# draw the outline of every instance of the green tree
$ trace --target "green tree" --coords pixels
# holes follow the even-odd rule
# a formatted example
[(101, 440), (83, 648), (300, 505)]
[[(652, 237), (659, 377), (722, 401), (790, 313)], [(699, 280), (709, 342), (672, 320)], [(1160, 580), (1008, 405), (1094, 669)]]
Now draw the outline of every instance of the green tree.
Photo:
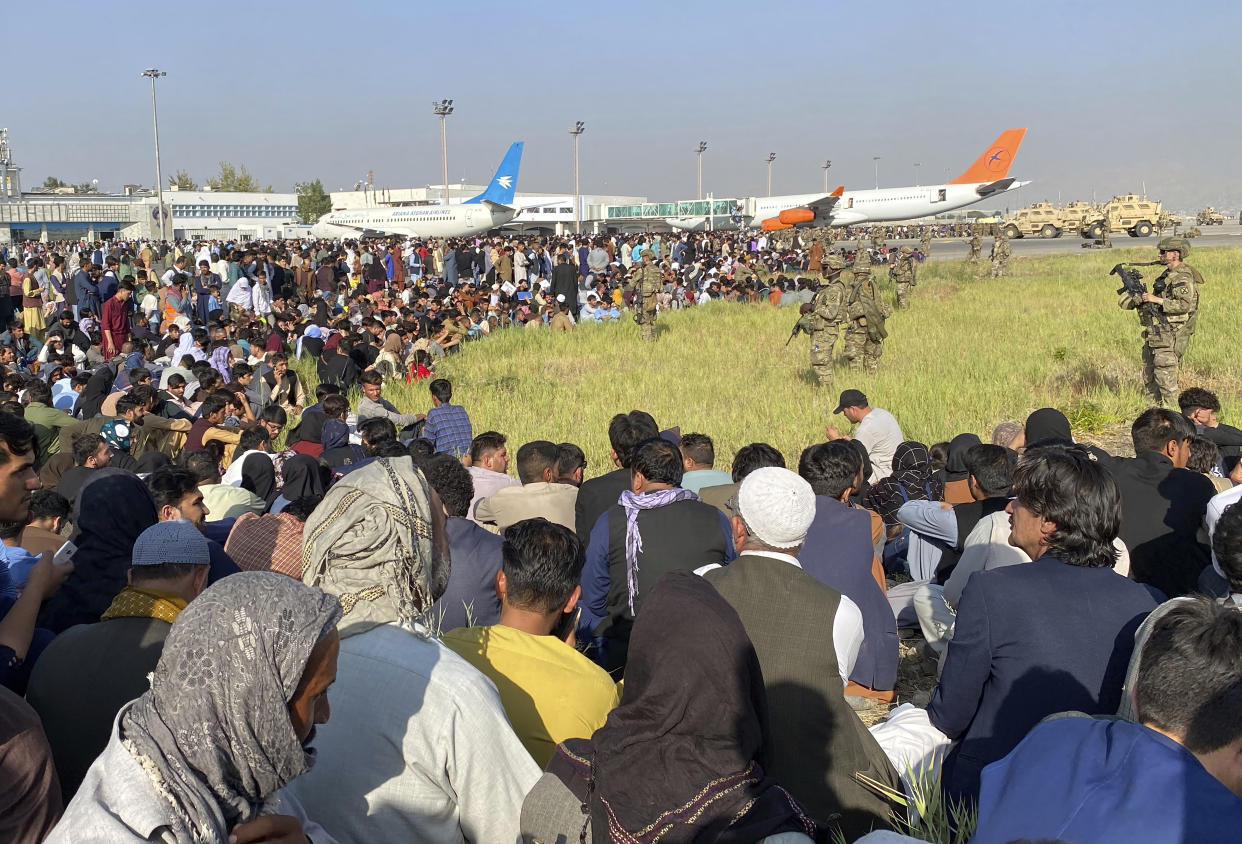
[(325, 214), (331, 211), (331, 197), (325, 192), (320, 179), (309, 182), (300, 182), (295, 184), (295, 191), (298, 196), (298, 215), (301, 221), (306, 224), (314, 223)]
[(261, 188), (259, 184), (244, 165), (237, 168), (231, 162), (221, 161), (219, 172), (215, 178), (209, 180), (207, 184), (212, 190), (230, 192), (272, 192), (271, 184)]
[(69, 186), (67, 183), (54, 176), (48, 176), (43, 183), (42, 187), (47, 190), (52, 190)]
[(98, 189), (91, 181), (72, 185), (75, 194), (94, 194), (98, 193)]
[(178, 170), (174, 176), (169, 178), (170, 187), (175, 186), (178, 190), (191, 191), (195, 191), (199, 190), (199, 186), (185, 170)]

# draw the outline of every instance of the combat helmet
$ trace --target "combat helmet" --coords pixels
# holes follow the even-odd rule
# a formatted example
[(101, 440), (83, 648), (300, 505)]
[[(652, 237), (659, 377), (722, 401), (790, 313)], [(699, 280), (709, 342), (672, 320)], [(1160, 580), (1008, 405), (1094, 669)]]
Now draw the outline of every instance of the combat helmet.
[(1189, 241), (1184, 238), (1169, 236), (1161, 239), (1157, 246), (1158, 250), (1162, 252), (1174, 250), (1179, 251), (1180, 255), (1180, 260), (1185, 260), (1190, 252), (1190, 246)]
[(830, 271), (839, 271), (844, 269), (846, 265), (844, 258), (840, 255), (836, 254), (830, 254), (823, 259), (823, 265)]

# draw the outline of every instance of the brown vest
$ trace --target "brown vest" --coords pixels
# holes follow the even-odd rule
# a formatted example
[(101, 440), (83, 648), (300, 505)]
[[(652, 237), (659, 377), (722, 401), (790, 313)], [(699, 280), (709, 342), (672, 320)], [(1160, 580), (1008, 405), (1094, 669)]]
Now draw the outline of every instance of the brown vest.
[(706, 578), (736, 610), (757, 652), (767, 693), (769, 718), (768, 773), (794, 796), (817, 822), (839, 826), (847, 840), (854, 840), (873, 829), (891, 829), (888, 804), (854, 778), (855, 771), (901, 791), (900, 781), (886, 755), (846, 702), (831, 631), (841, 595), (793, 565), (770, 558), (744, 554), (727, 566), (707, 573)]

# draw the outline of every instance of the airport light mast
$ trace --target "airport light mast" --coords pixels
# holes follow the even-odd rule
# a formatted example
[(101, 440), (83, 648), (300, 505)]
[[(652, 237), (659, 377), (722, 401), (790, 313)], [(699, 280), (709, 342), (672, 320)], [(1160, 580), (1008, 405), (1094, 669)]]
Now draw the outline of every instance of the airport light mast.
[(828, 194), (829, 186), (829, 177), (828, 172), (832, 164), (831, 160), (826, 160), (822, 167), (824, 171), (824, 192)]
[(920, 183), (918, 177), (920, 163), (916, 161), (913, 165), (914, 171), (914, 182), (917, 187)]
[(453, 99), (443, 99), (438, 102), (433, 101), (433, 113), (440, 118), (441, 126), (442, 168), (443, 203), (447, 208), (449, 204), (446, 131), (446, 117), (453, 113)]
[(575, 234), (580, 233), (581, 229), (581, 204), (579, 188), (579, 139), (585, 128), (585, 124), (581, 121), (577, 121), (573, 126), (569, 127), (568, 131), (573, 139), (573, 170), (575, 201)]
[(707, 141), (701, 140), (694, 149), (697, 155), (697, 199), (702, 201), (702, 154), (707, 148)]
[(879, 156), (873, 156), (873, 162), (875, 170), (875, 187), (878, 191), (878, 162), (882, 158)]
[(148, 77), (151, 81), (155, 154), (157, 201), (157, 213), (160, 224), (161, 241), (168, 241), (167, 222), (167, 213), (163, 201), (163, 189), (158, 132), (158, 118), (155, 82), (157, 78), (166, 76), (167, 73), (154, 68), (149, 68), (141, 72), (141, 76)]
[(765, 160), (767, 164), (767, 195), (769, 198), (772, 194), (771, 184), (772, 168), (772, 164), (777, 156), (774, 152), (770, 152)]

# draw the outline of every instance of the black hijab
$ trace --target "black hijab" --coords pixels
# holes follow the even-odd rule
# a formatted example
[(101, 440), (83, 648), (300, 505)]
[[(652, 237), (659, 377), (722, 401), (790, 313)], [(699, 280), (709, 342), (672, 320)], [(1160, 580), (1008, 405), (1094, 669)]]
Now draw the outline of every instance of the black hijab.
[(893, 473), (872, 486), (864, 498), (864, 506), (877, 512), (887, 525), (898, 525), (897, 512), (906, 501), (922, 500), (935, 501), (943, 500), (944, 484), (933, 477), (930, 468), (930, 458), (926, 446), (916, 441), (906, 441), (896, 447), (892, 463)]
[(298, 425), (290, 431), (286, 444), (290, 446), (297, 442), (306, 442), (318, 444), (322, 444), (322, 436), (323, 428), (326, 418), (322, 412), (312, 410), (304, 413), (301, 418)]
[(291, 503), (305, 497), (322, 498), (325, 490), (320, 464), (316, 458), (302, 454), (296, 454), (285, 459), (282, 466), (283, 484), (280, 494)]
[(758, 658), (736, 612), (710, 584), (689, 571), (676, 571), (663, 577), (645, 599), (642, 612), (634, 622), (622, 701), (590, 739), (571, 740), (559, 746), (547, 770), (562, 780), (589, 809), (593, 841), (680, 842), (700, 841), (749, 843), (783, 831), (799, 831), (815, 837), (816, 825), (785, 790), (765, 775), (761, 765), (767, 729), (767, 700)]
[(262, 453), (253, 453), (246, 456), (242, 464), (241, 471), (242, 480), (240, 486), (267, 502), (269, 506), (273, 502), (277, 495), (275, 470), (272, 459), (267, 455)]
[(1073, 443), (1070, 423), (1065, 415), (1060, 411), (1054, 408), (1042, 408), (1031, 413), (1027, 418), (1025, 425), (1025, 444), (1028, 448), (1036, 444), (1047, 444), (1051, 442), (1057, 442), (1068, 444)]
[(135, 542), (140, 534), (159, 520), (152, 496), (146, 486), (136, 475), (120, 469), (98, 469), (78, 494), (73, 512), (74, 531), (70, 539), (79, 547), (73, 558), (75, 569), (64, 584), (43, 606), (38, 618), (38, 625), (59, 633), (77, 624), (97, 622), (119, 592), (125, 588)]
[(75, 418), (86, 420), (91, 419), (99, 415), (104, 401), (111, 392), (112, 384), (116, 376), (116, 371), (110, 366), (105, 364), (96, 369), (75, 402), (72, 414)]
[(980, 439), (975, 433), (962, 433), (952, 439), (949, 445), (947, 462), (943, 470), (936, 473), (937, 479), (943, 482), (964, 481), (969, 477), (969, 470), (966, 464), (966, 454), (972, 447), (981, 443)]

